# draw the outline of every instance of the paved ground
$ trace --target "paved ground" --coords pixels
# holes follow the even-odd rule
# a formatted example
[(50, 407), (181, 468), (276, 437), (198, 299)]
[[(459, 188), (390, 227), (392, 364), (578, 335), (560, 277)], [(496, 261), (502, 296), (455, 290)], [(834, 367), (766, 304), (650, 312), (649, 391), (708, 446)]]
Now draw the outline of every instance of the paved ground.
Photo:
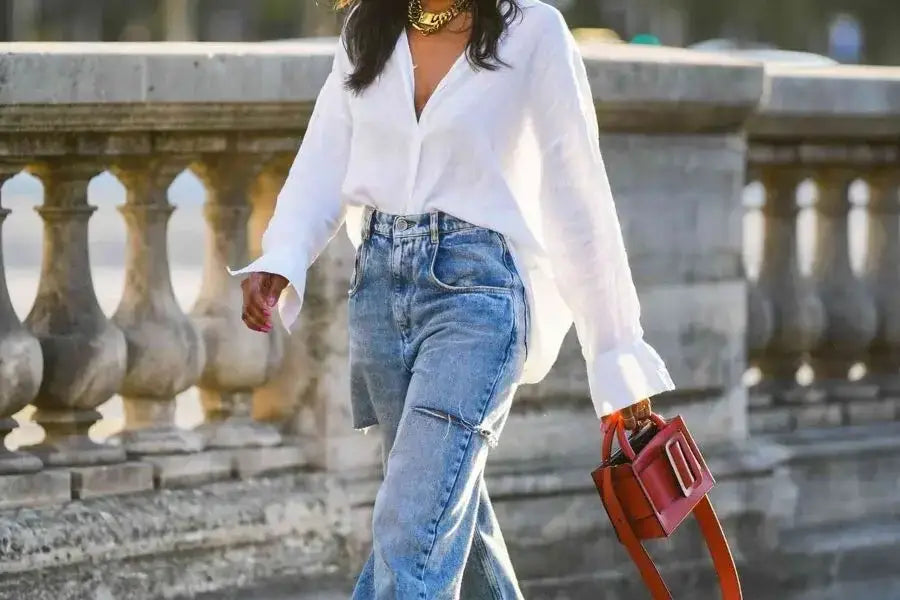
[[(303, 591), (299, 589), (303, 585), (296, 582), (285, 581), (280, 583), (258, 588), (247, 589), (236, 592), (220, 593), (203, 596), (196, 600), (347, 600), (350, 595), (350, 590), (338, 584), (325, 584), (324, 589)], [(868, 600), (895, 600), (900, 598), (900, 580), (873, 580), (859, 583), (841, 585), (826, 591), (816, 590), (791, 596), (780, 600), (845, 600), (849, 599)]]

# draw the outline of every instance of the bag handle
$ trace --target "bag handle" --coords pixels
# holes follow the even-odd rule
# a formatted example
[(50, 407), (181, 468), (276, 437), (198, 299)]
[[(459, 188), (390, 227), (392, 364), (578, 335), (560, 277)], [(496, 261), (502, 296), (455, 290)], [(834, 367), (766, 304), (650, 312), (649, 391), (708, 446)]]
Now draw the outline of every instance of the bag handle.
[[(602, 460), (605, 464), (610, 460), (612, 452), (612, 446), (613, 436), (617, 437), (622, 450), (630, 461), (635, 460), (636, 454), (627, 436), (623, 420), (620, 413), (616, 412), (611, 415), (608, 422), (604, 426), (604, 435), (602, 451)], [(667, 421), (662, 417), (655, 413), (651, 413), (650, 419), (660, 431), (667, 425)]]

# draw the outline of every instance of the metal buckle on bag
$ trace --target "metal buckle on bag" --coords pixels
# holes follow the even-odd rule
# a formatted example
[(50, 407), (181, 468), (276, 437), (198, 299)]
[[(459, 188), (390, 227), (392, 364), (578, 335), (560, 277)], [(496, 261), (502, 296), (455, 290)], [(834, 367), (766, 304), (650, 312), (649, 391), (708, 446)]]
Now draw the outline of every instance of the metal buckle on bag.
[(678, 437), (673, 437), (664, 445), (664, 450), (673, 473), (685, 498), (688, 497), (697, 479), (692, 476), (693, 481), (689, 487), (684, 481), (684, 477), (673, 452), (672, 447), (676, 445), (681, 457), (684, 469), (690, 473), (690, 466), (688, 465), (684, 450)]

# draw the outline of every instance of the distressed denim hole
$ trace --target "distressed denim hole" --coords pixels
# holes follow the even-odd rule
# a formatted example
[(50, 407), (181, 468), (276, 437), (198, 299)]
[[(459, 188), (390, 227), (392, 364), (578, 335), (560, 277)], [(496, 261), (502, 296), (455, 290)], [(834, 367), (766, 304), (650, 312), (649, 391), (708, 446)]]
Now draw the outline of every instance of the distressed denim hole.
[(473, 424), (462, 418), (445, 412), (425, 407), (413, 407), (412, 410), (432, 417), (445, 422), (450, 426), (454, 425), (462, 427), (482, 437), (486, 442), (490, 448), (496, 448), (498, 444), (497, 436), (492, 432), (478, 425)]

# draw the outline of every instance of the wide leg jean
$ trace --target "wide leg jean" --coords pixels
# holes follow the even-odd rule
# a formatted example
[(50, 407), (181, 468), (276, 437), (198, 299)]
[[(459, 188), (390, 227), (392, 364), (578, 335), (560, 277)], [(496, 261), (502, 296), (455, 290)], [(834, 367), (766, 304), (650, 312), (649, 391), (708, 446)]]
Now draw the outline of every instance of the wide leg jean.
[(354, 406), (366, 406), (378, 421), (383, 439), (385, 476), (375, 501), (373, 524), (374, 548), (356, 584), (354, 600), (430, 599), (501, 600), (522, 598), (485, 484), (484, 469), (489, 450), (498, 443), (525, 360), (527, 311), (524, 288), (502, 235), (440, 213), (400, 216), (368, 210), (351, 286), (349, 303), (351, 378)]

